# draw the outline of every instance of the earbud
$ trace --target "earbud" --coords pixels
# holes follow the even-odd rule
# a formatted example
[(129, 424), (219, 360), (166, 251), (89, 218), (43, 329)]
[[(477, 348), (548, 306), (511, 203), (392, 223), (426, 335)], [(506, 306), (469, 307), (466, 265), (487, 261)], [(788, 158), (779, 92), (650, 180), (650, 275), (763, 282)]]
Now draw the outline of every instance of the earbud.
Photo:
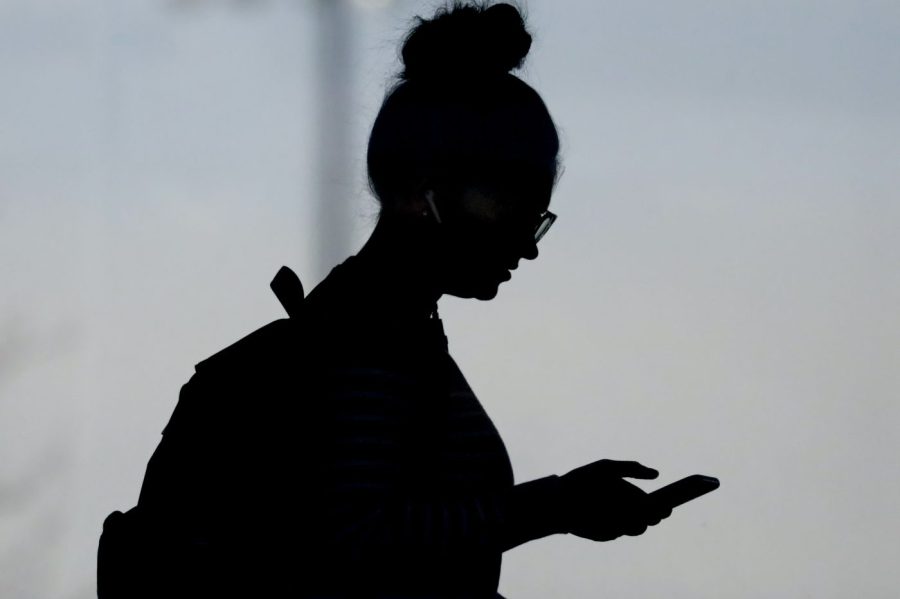
[[(437, 223), (441, 224), (442, 222), (434, 200), (434, 194), (433, 190), (427, 190), (425, 193), (425, 199), (431, 209), (431, 211)], [(423, 211), (423, 215), (427, 215), (427, 210)]]

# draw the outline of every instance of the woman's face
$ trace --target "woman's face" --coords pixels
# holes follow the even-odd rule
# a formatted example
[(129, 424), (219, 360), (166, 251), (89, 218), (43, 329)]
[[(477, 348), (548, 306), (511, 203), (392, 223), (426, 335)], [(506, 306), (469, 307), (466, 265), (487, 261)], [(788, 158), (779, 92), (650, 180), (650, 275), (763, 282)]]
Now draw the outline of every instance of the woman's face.
[(539, 255), (534, 236), (535, 229), (550, 200), (550, 189), (546, 186), (520, 185), (466, 187), (456, 192), (434, 193), (434, 201), (441, 218), (441, 258), (444, 287), (443, 292), (457, 297), (489, 300), (496, 296), (500, 284), (510, 279), (512, 270), (516, 269), (521, 259), (533, 260)]

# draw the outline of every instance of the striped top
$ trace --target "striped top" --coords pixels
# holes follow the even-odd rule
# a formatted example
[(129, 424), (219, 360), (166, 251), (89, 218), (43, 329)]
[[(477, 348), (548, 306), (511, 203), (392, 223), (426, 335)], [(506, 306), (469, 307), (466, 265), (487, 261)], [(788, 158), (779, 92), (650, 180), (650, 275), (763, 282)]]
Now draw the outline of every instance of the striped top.
[(320, 372), (318, 453), (322, 536), (330, 564), (359, 581), (370, 594), (379, 588), (388, 596), (495, 596), (499, 579), (502, 552), (528, 540), (554, 533), (552, 502), (556, 476), (516, 486), (508, 453), (496, 428), (449, 353), (440, 318), (412, 318), (392, 312), (386, 298), (372, 298), (376, 283), (350, 259), (336, 268), (307, 298), (307, 308), (328, 338)]
[(369, 598), (496, 597), (503, 552), (522, 543), (557, 532), (556, 475), (516, 485), (509, 456), (497, 430), (447, 350), (441, 319), (428, 317), (428, 311), (400, 310), (387, 288), (352, 257), (336, 268), (307, 296), (297, 317), (274, 321), (197, 365), (195, 375), (183, 386), (179, 401), (147, 468), (138, 505), (164, 549), (150, 551), (168, 561), (154, 571), (190, 571), (197, 588), (212, 596), (365, 597)]

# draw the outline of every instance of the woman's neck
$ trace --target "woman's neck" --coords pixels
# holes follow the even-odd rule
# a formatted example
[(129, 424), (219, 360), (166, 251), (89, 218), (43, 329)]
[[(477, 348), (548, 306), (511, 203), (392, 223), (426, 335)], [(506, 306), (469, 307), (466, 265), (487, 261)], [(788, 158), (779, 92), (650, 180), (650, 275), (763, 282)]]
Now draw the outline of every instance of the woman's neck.
[(436, 309), (436, 305), (442, 294), (440, 290), (438, 269), (433, 258), (433, 233), (428, 227), (413, 223), (382, 218), (367, 241), (354, 258), (357, 266), (365, 270), (378, 286), (379, 296), (385, 299), (385, 308), (393, 312), (430, 315)]

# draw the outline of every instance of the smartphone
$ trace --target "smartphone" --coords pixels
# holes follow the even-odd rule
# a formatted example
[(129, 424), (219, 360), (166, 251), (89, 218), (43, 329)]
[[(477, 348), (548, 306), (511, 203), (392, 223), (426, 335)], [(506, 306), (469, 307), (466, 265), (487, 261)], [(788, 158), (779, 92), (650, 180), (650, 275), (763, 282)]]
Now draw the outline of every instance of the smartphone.
[(699, 497), (718, 488), (720, 484), (717, 478), (697, 474), (692, 475), (649, 493), (649, 498), (669, 507), (674, 508)]

